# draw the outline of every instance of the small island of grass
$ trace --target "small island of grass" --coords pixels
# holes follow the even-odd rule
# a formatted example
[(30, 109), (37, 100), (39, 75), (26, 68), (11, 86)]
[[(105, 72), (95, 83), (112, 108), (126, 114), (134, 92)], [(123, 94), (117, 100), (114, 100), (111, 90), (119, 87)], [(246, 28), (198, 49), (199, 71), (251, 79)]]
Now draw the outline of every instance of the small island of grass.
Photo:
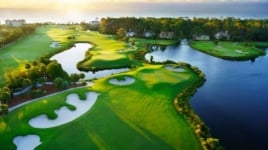
[(200, 51), (208, 54), (213, 56), (229, 60), (253, 60), (257, 57), (264, 55), (265, 55), (265, 51), (264, 51), (253, 46), (247, 43), (239, 42), (222, 42), (204, 41), (194, 41), (190, 43), (191, 47)]

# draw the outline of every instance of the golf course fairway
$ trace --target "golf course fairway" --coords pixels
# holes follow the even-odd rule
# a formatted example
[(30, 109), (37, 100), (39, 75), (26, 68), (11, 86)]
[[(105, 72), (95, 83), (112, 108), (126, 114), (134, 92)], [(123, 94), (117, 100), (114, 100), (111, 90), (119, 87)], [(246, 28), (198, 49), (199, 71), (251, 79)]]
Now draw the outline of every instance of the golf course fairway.
[[(200, 143), (193, 130), (184, 118), (182, 114), (178, 113), (173, 105), (173, 101), (177, 94), (187, 88), (190, 83), (199, 82), (199, 78), (194, 72), (187, 68), (183, 68), (183, 72), (174, 71), (167, 69), (165, 65), (151, 65), (145, 64), (144, 66), (127, 72), (95, 80), (93, 86), (74, 89), (52, 96), (47, 97), (16, 109), (10, 112), (5, 122), (1, 120), (0, 140), (1, 148), (8, 149), (14, 149), (17, 147), (12, 142), (14, 137), (30, 135), (39, 135), (42, 143), (35, 149), (115, 149), (186, 149), (197, 150), (202, 149)], [(78, 118), (66, 124), (52, 128), (44, 129), (33, 128), (28, 124), (29, 120), (42, 114), (46, 114), (51, 119), (57, 118), (54, 110), (59, 108), (65, 106), (72, 110), (78, 109), (66, 102), (66, 97), (71, 94), (78, 94), (79, 98), (84, 100), (88, 91), (93, 91), (99, 93), (99, 97), (90, 110)], [(115, 85), (108, 82), (112, 79), (122, 80), (126, 77), (136, 79), (132, 84), (122, 85)]]

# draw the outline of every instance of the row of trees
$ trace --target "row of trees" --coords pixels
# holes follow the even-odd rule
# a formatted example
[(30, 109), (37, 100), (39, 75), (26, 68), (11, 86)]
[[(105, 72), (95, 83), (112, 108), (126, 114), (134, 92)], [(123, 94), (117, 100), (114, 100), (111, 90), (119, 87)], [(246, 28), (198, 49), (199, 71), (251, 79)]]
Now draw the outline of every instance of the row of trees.
[(27, 35), (35, 30), (36, 26), (37, 25), (31, 24), (27, 24), (16, 27), (12, 26), (0, 25), (0, 48), (8, 44), (17, 40), (22, 37)]
[(154, 38), (159, 38), (159, 34), (162, 32), (174, 32), (174, 39), (179, 39), (186, 38), (191, 39), (195, 35), (200, 35), (204, 34), (209, 35), (211, 39), (215, 38), (215, 33), (223, 31), (228, 31), (230, 36), (230, 40), (237, 41), (268, 41), (268, 20), (245, 19), (245, 20), (230, 17), (222, 19), (214, 18), (195, 18), (191, 19), (187, 18), (143, 18), (125, 17), (120, 18), (102, 18), (99, 27), (99, 32), (106, 34), (116, 34), (119, 30), (132, 31), (136, 33), (135, 36), (139, 37), (143, 36), (145, 31), (148, 31), (154, 33)]
[(205, 81), (205, 76), (204, 74), (198, 67), (192, 66), (189, 64), (181, 62), (179, 62), (177, 67), (187, 68), (192, 70), (199, 78), (198, 81), (192, 82), (188, 87), (183, 90), (175, 97), (174, 101), (174, 105), (176, 109), (186, 120), (192, 127), (194, 129), (195, 133), (199, 139), (201, 145), (204, 150), (221, 150), (225, 149), (220, 145), (219, 139), (213, 138), (210, 133), (209, 129), (199, 117), (192, 109), (189, 102), (190, 97), (196, 93), (196, 88), (202, 86)]
[(8, 102), (11, 98), (11, 92), (9, 88), (5, 87), (4, 88), (0, 88), (0, 117), (5, 116), (8, 114)]

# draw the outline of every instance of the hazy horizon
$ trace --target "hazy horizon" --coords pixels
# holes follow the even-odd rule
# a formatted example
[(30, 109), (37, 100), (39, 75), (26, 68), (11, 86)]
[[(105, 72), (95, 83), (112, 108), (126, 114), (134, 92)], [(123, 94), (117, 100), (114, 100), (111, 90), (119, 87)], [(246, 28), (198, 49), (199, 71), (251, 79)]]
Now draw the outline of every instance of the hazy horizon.
[[(35, 0), (29, 0), (22, 5), (22, 0), (17, 0), (9, 5), (3, 5), (6, 0), (0, 0), (0, 22), (3, 24), (5, 19), (26, 19), (27, 22), (46, 22), (50, 21), (55, 22), (77, 22), (94, 20), (95, 18), (110, 17), (182, 17), (190, 17), (188, 18), (197, 17), (228, 17), (245, 18), (268, 19), (268, 2), (264, 0), (255, 1), (251, 0), (246, 1), (238, 0), (220, 0), (211, 2), (211, 0), (198, 0), (196, 3), (192, 0), (184, 1), (180, 0), (176, 2), (173, 0), (169, 0), (166, 2), (160, 0), (156, 1), (150, 0), (138, 0), (138, 2), (131, 0), (124, 1), (120, 0), (115, 0), (107, 2), (104, 0), (99, 1), (93, 0), (90, 1), (86, 0), (77, 0), (77, 3), (73, 0), (57, 0), (52, 4), (52, 0), (44, 1), (39, 1), (39, 5), (34, 5), (37, 1)], [(32, 1), (31, 7), (27, 6)]]

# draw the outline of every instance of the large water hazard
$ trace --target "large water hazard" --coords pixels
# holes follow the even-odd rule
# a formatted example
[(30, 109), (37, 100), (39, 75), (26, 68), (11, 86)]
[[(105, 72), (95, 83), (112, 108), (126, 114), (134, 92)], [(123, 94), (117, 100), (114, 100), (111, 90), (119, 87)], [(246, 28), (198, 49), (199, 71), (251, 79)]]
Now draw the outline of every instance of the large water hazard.
[(84, 73), (85, 75), (85, 79), (92, 79), (104, 77), (113, 74), (123, 72), (124, 72), (130, 69), (127, 68), (117, 69), (112, 69), (100, 71), (98, 71), (94, 73), (90, 71), (88, 72), (82, 72), (77, 69), (77, 67), (76, 67), (78, 62), (83, 60), (85, 56), (86, 51), (93, 46), (91, 44), (85, 43), (76, 43), (74, 46), (69, 49), (57, 54), (50, 58), (52, 60), (56, 60), (60, 63), (62, 67), (68, 74), (75, 73)]
[(262, 150), (268, 148), (268, 142), (265, 140), (268, 139), (268, 98), (267, 94), (268, 90), (268, 55), (257, 58), (254, 62), (250, 61), (228, 61), (213, 57), (194, 50), (187, 45), (180, 45), (178, 46), (169, 46), (164, 49), (157, 48), (145, 56), (148, 61), (152, 55), (154, 61), (160, 62), (169, 60), (186, 62), (198, 67), (205, 73), (207, 81), (205, 83), (192, 98), (190, 102), (194, 110), (209, 127), (213, 136), (219, 138), (222, 145), (229, 150), (247, 149)]

